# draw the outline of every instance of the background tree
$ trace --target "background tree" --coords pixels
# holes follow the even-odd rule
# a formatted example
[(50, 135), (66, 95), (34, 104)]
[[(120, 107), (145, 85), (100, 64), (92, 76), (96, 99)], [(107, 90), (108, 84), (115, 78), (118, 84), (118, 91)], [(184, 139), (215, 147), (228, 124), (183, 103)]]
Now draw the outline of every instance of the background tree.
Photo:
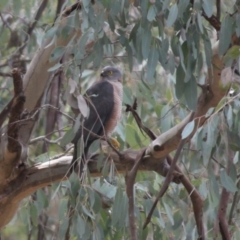
[[(1, 16), (0, 45), (1, 52), (0, 73), (1, 108), (0, 117), (1, 134), (0, 147), (0, 223), (2, 238), (43, 239), (173, 239), (181, 238), (206, 239), (218, 238), (227, 239), (239, 239), (238, 191), (239, 185), (239, 109), (240, 104), (237, 86), (239, 70), (240, 1), (162, 1), (86, 0), (78, 2), (68, 1), (23, 1), (0, 1)], [(70, 143), (79, 125), (80, 116), (85, 114), (86, 104), (81, 95), (98, 77), (102, 67), (108, 65), (118, 66), (124, 73), (123, 115), (114, 135), (120, 143), (120, 150), (116, 149), (107, 141), (100, 139), (91, 149), (92, 156), (82, 182), (76, 174), (69, 171), (72, 156)]]

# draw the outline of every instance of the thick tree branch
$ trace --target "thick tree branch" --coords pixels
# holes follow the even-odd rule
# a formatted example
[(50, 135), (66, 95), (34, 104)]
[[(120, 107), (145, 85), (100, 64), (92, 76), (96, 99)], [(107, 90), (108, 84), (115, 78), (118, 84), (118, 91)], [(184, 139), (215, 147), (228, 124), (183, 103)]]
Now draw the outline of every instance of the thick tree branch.
[(0, 181), (2, 185), (0, 188), (0, 194), (3, 187), (4, 189), (4, 185), (3, 183), (7, 181), (16, 168), (18, 163), (19, 164), (22, 151), (22, 146), (18, 139), (19, 133), (19, 120), (22, 118), (23, 108), (25, 101), (25, 97), (23, 94), (23, 85), (21, 75), (18, 69), (13, 69), (12, 73), (14, 89), (14, 98), (10, 110), (9, 122), (7, 127), (7, 131), (1, 136), (0, 143), (1, 150), (0, 155)]

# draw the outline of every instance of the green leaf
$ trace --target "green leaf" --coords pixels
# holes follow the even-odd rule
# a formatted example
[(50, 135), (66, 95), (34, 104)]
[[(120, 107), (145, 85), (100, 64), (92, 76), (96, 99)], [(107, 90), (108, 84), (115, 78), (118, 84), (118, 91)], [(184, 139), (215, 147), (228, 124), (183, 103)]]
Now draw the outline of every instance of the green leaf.
[(231, 105), (227, 105), (229, 106), (226, 106), (227, 111), (226, 116), (229, 129), (231, 129), (233, 124), (233, 110)]
[(202, 4), (204, 12), (206, 13), (207, 17), (211, 17), (213, 13), (213, 0), (203, 0), (203, 6)]
[(151, 22), (155, 19), (157, 12), (156, 6), (155, 5), (151, 5), (148, 11), (147, 16), (148, 21)]
[(172, 225), (174, 225), (173, 214), (172, 216), (172, 211), (168, 204), (164, 203), (164, 207), (166, 211), (168, 217)]
[(45, 39), (52, 38), (55, 34), (58, 29), (56, 26), (53, 27), (47, 30), (44, 37)]
[(173, 25), (177, 18), (178, 14), (178, 8), (177, 4), (175, 4), (171, 6), (168, 17), (166, 24), (167, 27), (171, 27)]
[(237, 59), (240, 55), (240, 47), (235, 45), (233, 46), (229, 49), (228, 50), (224, 57), (225, 60), (223, 61), (227, 62), (227, 60), (232, 60)]
[(72, 141), (75, 135), (75, 133), (72, 127), (70, 130), (68, 130), (61, 140), (60, 142), (60, 146), (63, 147), (65, 146)]
[(212, 48), (211, 43), (209, 39), (204, 39), (204, 44), (205, 54), (206, 58), (207, 66), (210, 67), (212, 63), (211, 61), (212, 55)]
[(227, 51), (229, 47), (231, 42), (231, 38), (233, 30), (233, 18), (229, 15), (227, 15), (223, 21), (222, 21), (220, 33), (219, 40), (219, 54), (222, 56)]
[(195, 120), (194, 120), (190, 122), (184, 127), (184, 128), (181, 135), (182, 135), (182, 139), (184, 139), (188, 137), (193, 131), (195, 126)]
[(103, 47), (100, 40), (99, 40), (95, 43), (94, 48), (95, 58), (93, 60), (94, 67), (99, 67), (102, 62), (103, 54)]
[(148, 56), (151, 43), (152, 36), (150, 28), (147, 28), (144, 32), (143, 30), (142, 39), (142, 46), (141, 44), (142, 50), (142, 54), (144, 59), (146, 59)]
[(147, 66), (147, 78), (148, 82), (152, 83), (151, 82), (153, 81), (153, 77), (155, 72), (158, 61), (159, 53), (158, 55), (158, 50), (155, 48), (151, 48), (149, 52)]
[(50, 56), (49, 61), (50, 62), (56, 61), (57, 60), (62, 57), (65, 51), (65, 47), (61, 46), (54, 48)]
[(187, 106), (192, 110), (195, 110), (197, 105), (197, 85), (196, 80), (194, 76), (195, 75), (192, 75), (190, 81), (184, 84), (184, 97), (186, 101)]
[(210, 117), (213, 113), (215, 109), (216, 108), (212, 107), (211, 108), (210, 107), (205, 115), (206, 118)]
[(176, 82), (175, 86), (176, 96), (178, 99), (181, 99), (183, 95), (184, 91), (185, 85), (184, 81), (185, 75), (184, 71), (181, 65), (179, 65), (176, 72)]
[(236, 30), (235, 30), (238, 37), (240, 37), (240, 14), (239, 12), (236, 16), (236, 21), (235, 19), (236, 25)]
[(53, 67), (52, 67), (48, 69), (48, 72), (52, 72), (58, 69), (64, 65), (60, 63), (55, 64)]
[(128, 200), (126, 196), (121, 189), (122, 188), (118, 188), (116, 193), (114, 203), (112, 209), (112, 225), (118, 227), (122, 227), (126, 224), (126, 220), (128, 204)]
[(233, 178), (230, 178), (227, 174), (225, 169), (221, 169), (220, 176), (221, 183), (226, 190), (232, 193), (236, 193), (234, 192), (238, 191), (238, 189), (232, 179)]
[(164, 132), (170, 129), (172, 125), (172, 113), (170, 109), (171, 109), (169, 105), (167, 104), (162, 108), (161, 115), (161, 132)]
[(78, 103), (78, 107), (80, 111), (84, 118), (87, 118), (89, 115), (89, 108), (86, 101), (84, 97), (80, 94), (81, 95), (78, 95), (77, 99)]
[(34, 226), (37, 226), (38, 224), (38, 215), (37, 206), (36, 208), (35, 204), (31, 204), (30, 207), (30, 213), (29, 213), (31, 217), (31, 220)]
[(113, 18), (111, 14), (108, 14), (108, 21), (110, 28), (112, 31), (113, 33), (115, 29), (115, 23)]
[(85, 229), (86, 225), (85, 222), (79, 214), (77, 217), (77, 227), (78, 225), (77, 230), (78, 235), (81, 239), (83, 237), (85, 233)]

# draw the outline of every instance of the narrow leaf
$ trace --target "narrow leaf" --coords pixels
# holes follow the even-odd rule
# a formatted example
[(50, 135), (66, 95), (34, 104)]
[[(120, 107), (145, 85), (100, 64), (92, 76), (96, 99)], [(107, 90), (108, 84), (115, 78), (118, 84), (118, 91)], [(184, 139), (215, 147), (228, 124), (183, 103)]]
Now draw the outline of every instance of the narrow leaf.
[(65, 47), (61, 46), (55, 48), (54, 49), (51, 54), (49, 60), (49, 62), (52, 62), (58, 59), (63, 56), (64, 50), (65, 52)]
[(219, 42), (219, 53), (221, 56), (226, 52), (229, 47), (231, 42), (231, 38), (233, 27), (233, 18), (230, 16), (228, 14), (222, 22), (220, 33)]
[(182, 135), (182, 139), (185, 139), (186, 138), (193, 132), (195, 124), (195, 123), (194, 119), (193, 121), (189, 122), (184, 128), (181, 135)]
[(147, 78), (149, 82), (151, 82), (153, 78), (153, 76), (155, 72), (158, 61), (158, 59), (159, 55), (157, 49), (155, 48), (151, 48), (148, 56), (147, 69)]
[(213, 13), (213, 1), (211, 0), (203, 0), (203, 4), (202, 6), (204, 10), (205, 14), (206, 12), (207, 17), (211, 17)]
[(86, 101), (82, 95), (80, 95), (82, 94), (78, 95), (77, 99), (78, 101), (78, 107), (80, 111), (84, 117), (85, 118), (87, 118), (89, 114), (89, 108), (86, 102)]
[(157, 13), (157, 9), (156, 9), (155, 5), (151, 5), (148, 11), (147, 16), (148, 21), (151, 22), (155, 19)]
[(232, 179), (233, 178), (230, 178), (227, 174), (225, 169), (222, 169), (220, 173), (220, 179), (222, 184), (224, 188), (226, 188), (227, 191), (234, 193), (237, 191), (238, 191), (238, 190), (235, 184)]
[(177, 18), (178, 14), (178, 8), (177, 4), (174, 4), (170, 9), (166, 25), (167, 27), (171, 27), (173, 25)]

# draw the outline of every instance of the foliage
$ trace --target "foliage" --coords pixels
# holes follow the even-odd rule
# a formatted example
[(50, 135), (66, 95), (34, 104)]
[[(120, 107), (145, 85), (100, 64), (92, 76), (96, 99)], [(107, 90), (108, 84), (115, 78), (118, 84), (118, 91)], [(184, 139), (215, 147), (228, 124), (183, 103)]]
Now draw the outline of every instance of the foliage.
[[(67, 37), (77, 29), (81, 29), (82, 36), (75, 34), (66, 46), (56, 46), (52, 52), (48, 61), (57, 63), (47, 70), (51, 72), (63, 71), (65, 78), (62, 83), (59, 100), (62, 112), (74, 117), (69, 105), (68, 94), (72, 81), (78, 84), (82, 93), (96, 80), (102, 67), (114, 64), (125, 71), (123, 104), (132, 104), (136, 97), (138, 102), (138, 113), (145, 125), (157, 134), (164, 132), (172, 127), (186, 116), (190, 110), (196, 110), (199, 93), (201, 89), (197, 86), (204, 83), (207, 72), (207, 67), (211, 66), (212, 46), (216, 39), (216, 33), (212, 26), (202, 16), (203, 10), (208, 18), (216, 13), (214, 1), (191, 1), (187, 0), (171, 1), (154, 1), (100, 0), (96, 1), (97, 11), (89, 0), (82, 0), (83, 8), (67, 17), (67, 26), (53, 25), (57, 5), (57, 1), (49, 1), (47, 6), (29, 38), (22, 54), (26, 66), (37, 50), (47, 40), (51, 46), (59, 36)], [(23, 240), (28, 235), (33, 239), (40, 239), (38, 235), (43, 225), (45, 239), (64, 239), (70, 225), (70, 239), (129, 239), (128, 200), (123, 176), (118, 173), (113, 163), (102, 170), (102, 177), (94, 178), (87, 174), (81, 185), (75, 173), (67, 180), (38, 191), (34, 195), (24, 200), (17, 215), (3, 231), (2, 235), (4, 239), (12, 239), (18, 235)], [(231, 221), (230, 230), (234, 239), (239, 239), (240, 221), (237, 206), (230, 215), (230, 210), (234, 203), (233, 197), (238, 191), (239, 174), (240, 104), (237, 86), (233, 86), (233, 94), (225, 96), (207, 122), (197, 130), (190, 144), (186, 144), (182, 152), (179, 163), (204, 200), (204, 216), (208, 239), (212, 239), (221, 193), (224, 187), (231, 195), (228, 204), (228, 215)], [(156, 173), (148, 172), (138, 172), (134, 186), (135, 212), (139, 239), (178, 239), (183, 238), (194, 239), (198, 236), (190, 199), (183, 186), (172, 183), (168, 191), (160, 201), (147, 228), (143, 230), (142, 227), (164, 179)], [(1, 55), (0, 106), (3, 107), (10, 99), (12, 88), (11, 79), (4, 76), (13, 67), (12, 56), (19, 51), (21, 45), (15, 45), (11, 40), (14, 33), (17, 38), (15, 42), (23, 43), (29, 26), (34, 20), (34, 15), (40, 5), (38, 1), (1, 1), (1, 17), (6, 20), (1, 22), (0, 43)], [(234, 1), (222, 1), (219, 54), (225, 57), (226, 66), (233, 66), (240, 71), (239, 56), (239, 46), (229, 47), (233, 33), (240, 37), (240, 13)], [(48, 152), (43, 151), (44, 143), (38, 142), (30, 146), (29, 163), (49, 161), (49, 157), (62, 153), (70, 146), (71, 138), (78, 127), (72, 127), (72, 121), (59, 113), (52, 136), (52, 141), (62, 137), (61, 143), (48, 145)], [(124, 112), (123, 106), (123, 116), (114, 134), (120, 143), (120, 150), (128, 148), (139, 149), (151, 143), (148, 137), (140, 131), (132, 115)], [(33, 137), (45, 135), (47, 121), (44, 117), (48, 109), (44, 107)], [(188, 137), (194, 129), (194, 122), (190, 122), (183, 131), (182, 138)], [(47, 88), (44, 103), (48, 104), (51, 97)], [(107, 202), (108, 208), (104, 208), (102, 201)], [(89, 42), (93, 42), (93, 47), (86, 47)], [(93, 145), (92, 151), (100, 146)], [(73, 1), (66, 1), (66, 7)], [(234, 161), (229, 161), (230, 155)]]

